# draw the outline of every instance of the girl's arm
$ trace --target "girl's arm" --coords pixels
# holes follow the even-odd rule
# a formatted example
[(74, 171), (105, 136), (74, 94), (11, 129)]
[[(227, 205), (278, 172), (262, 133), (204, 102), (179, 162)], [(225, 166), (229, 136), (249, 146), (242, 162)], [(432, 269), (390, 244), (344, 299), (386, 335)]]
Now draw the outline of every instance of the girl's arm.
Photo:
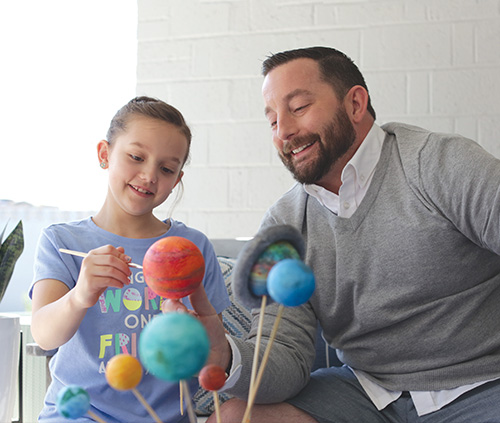
[(52, 279), (46, 279), (37, 282), (33, 287), (32, 316), (31, 331), (34, 339), (41, 348), (45, 350), (49, 350), (57, 348), (68, 341), (73, 336), (86, 313), (86, 309), (74, 305), (74, 295), (65, 284), (60, 281)]
[(33, 287), (32, 302), (32, 319), (31, 330), (34, 339), (42, 349), (49, 350), (58, 348), (72, 338), (84, 317), (88, 308), (92, 307), (98, 300), (99, 296), (109, 287), (122, 288), (130, 283), (129, 277), (131, 273), (127, 264), (129, 260), (121, 247), (105, 246), (91, 251), (83, 261), (78, 280), (74, 288), (70, 290), (63, 282), (53, 279), (46, 279), (38, 281)]

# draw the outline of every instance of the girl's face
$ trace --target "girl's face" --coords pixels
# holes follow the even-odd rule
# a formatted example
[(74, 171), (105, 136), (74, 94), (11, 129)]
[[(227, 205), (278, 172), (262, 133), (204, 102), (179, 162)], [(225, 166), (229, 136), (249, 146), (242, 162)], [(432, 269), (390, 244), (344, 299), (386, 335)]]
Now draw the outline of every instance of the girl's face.
[(126, 213), (137, 216), (151, 213), (153, 209), (163, 203), (183, 176), (182, 168), (187, 155), (188, 141), (177, 126), (161, 120), (140, 116), (134, 116), (127, 123), (126, 131), (117, 136), (111, 145), (104, 141), (99, 142), (98, 151), (100, 160), (109, 163), (109, 181), (108, 200), (111, 200)]

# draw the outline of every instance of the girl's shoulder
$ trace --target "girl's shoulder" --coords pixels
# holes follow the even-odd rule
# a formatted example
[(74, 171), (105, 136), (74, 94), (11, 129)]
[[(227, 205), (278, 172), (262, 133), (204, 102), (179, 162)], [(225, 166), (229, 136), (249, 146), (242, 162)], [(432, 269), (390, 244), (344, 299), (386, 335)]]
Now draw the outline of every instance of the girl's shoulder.
[(202, 231), (192, 227), (186, 225), (185, 223), (171, 219), (171, 225), (170, 229), (167, 234), (167, 236), (177, 236), (185, 238), (191, 241), (198, 246), (198, 247), (202, 252), (208, 247), (212, 248), (211, 244), (208, 238)]
[(87, 232), (92, 229), (93, 223), (91, 217), (76, 221), (65, 222), (59, 223), (55, 223), (51, 224), (42, 230), (47, 234), (60, 235), (66, 234), (70, 234), (74, 236), (79, 234), (83, 232), (83, 231)]
[(208, 240), (208, 238), (201, 230), (191, 227), (180, 221), (174, 220), (175, 219), (170, 219), (171, 226), (168, 232), (168, 236), (182, 236), (189, 239), (192, 238)]

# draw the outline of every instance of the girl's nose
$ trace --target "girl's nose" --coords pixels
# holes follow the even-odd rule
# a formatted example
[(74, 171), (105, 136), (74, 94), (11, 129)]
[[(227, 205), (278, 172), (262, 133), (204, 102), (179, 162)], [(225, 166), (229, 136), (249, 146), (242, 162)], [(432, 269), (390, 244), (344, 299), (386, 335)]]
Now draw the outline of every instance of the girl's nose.
[(147, 167), (145, 166), (141, 174), (142, 179), (147, 182), (153, 184), (157, 182), (158, 178), (157, 173), (157, 169), (151, 166), (152, 167)]

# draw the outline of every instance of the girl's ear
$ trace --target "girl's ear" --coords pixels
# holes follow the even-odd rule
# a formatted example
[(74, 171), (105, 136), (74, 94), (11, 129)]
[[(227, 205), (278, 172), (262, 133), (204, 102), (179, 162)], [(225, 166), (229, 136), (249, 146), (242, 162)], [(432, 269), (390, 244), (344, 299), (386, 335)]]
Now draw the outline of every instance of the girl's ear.
[(102, 167), (103, 167), (103, 163), (107, 166), (109, 159), (109, 147), (110, 147), (109, 143), (105, 140), (101, 140), (98, 144), (97, 146), (97, 150), (99, 162), (101, 166)]
[(175, 188), (175, 187), (181, 180), (184, 174), (185, 173), (181, 170), (173, 188)]

